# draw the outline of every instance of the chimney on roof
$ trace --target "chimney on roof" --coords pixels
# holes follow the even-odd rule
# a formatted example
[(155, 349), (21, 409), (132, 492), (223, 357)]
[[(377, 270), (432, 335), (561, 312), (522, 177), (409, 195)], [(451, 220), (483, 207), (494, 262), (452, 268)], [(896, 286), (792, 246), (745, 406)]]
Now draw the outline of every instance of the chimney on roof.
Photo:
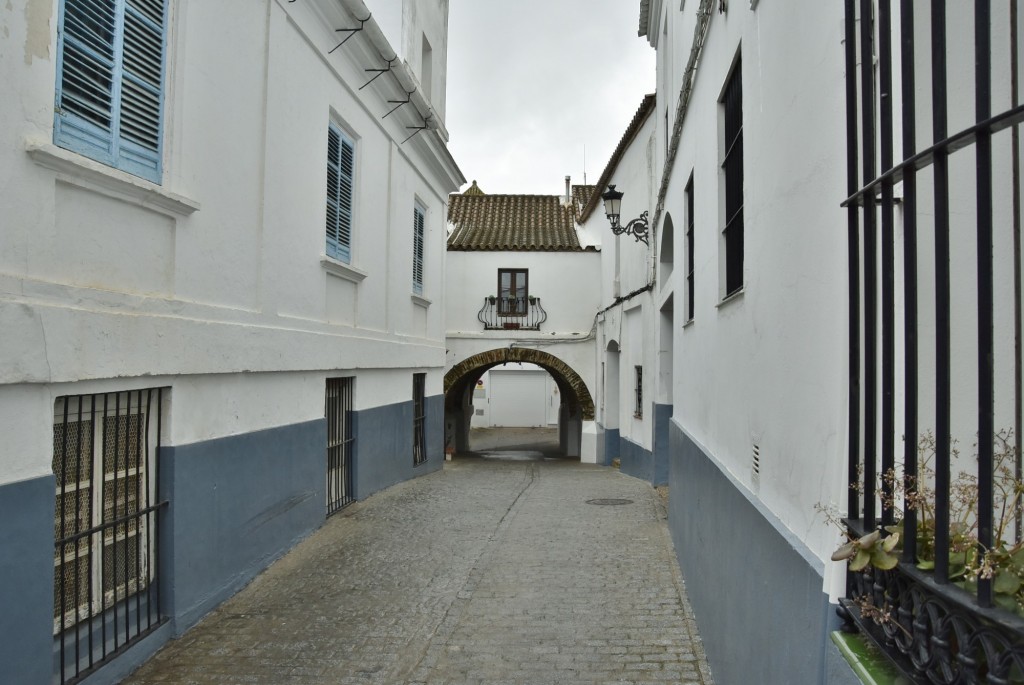
[(565, 203), (568, 207), (571, 203), (571, 178), (568, 174), (565, 178)]

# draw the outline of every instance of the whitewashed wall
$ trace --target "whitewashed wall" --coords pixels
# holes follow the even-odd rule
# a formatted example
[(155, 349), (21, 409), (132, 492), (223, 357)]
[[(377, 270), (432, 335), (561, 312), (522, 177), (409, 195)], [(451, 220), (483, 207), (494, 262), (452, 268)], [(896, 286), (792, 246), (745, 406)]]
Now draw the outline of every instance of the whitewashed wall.
[[(0, 235), (0, 400), (9, 440), (0, 453), (0, 483), (49, 472), (52, 398), (66, 393), (173, 385), (174, 413), (169, 436), (172, 445), (323, 417), (323, 378), (358, 372), (357, 409), (410, 399), (413, 371), (428, 371), (427, 395), (441, 393), (444, 358), (444, 256), (446, 196), (465, 181), (437, 134), (425, 130), (404, 145), (407, 121), (398, 114), (381, 121), (398, 86), (386, 75), (361, 92), (366, 67), (380, 58), (359, 35), (330, 56), (338, 26), (355, 21), (334, 2), (177, 0), (170, 18), (163, 183), (157, 186), (52, 146), (56, 29), (54, 2), (32, 2), (24, 12), (0, 10), (4, 51), (0, 53), (0, 74), (12, 96), (0, 101), (0, 209), (4, 218)], [(327, 124), (332, 118), (357, 139), (352, 269), (323, 267)], [(427, 206), (423, 297), (412, 295), (413, 202)], [(425, 3), (417, 10), (421, 27), (443, 28), (446, 3)]]
[(510, 252), (452, 251), (447, 253), (446, 277), (447, 287), (447, 335), (468, 333), (509, 338), (509, 331), (483, 331), (483, 325), (477, 318), (485, 297), (497, 295), (498, 273), (499, 268), (524, 268), (529, 270), (528, 280), (529, 295), (539, 297), (548, 319), (541, 325), (541, 331), (523, 331), (519, 335), (532, 338), (578, 334), (582, 336), (590, 332), (599, 300), (599, 253), (594, 251), (576, 252)]
[[(660, 296), (673, 296), (673, 420), (718, 459), (723, 468), (822, 560), (831, 553), (836, 536), (815, 515), (814, 506), (844, 493), (846, 432), (846, 284), (845, 211), (838, 206), (845, 194), (845, 129), (841, 7), (826, 4), (796, 8), (776, 6), (752, 13), (742, 4), (724, 16), (713, 16), (665, 203), (675, 225), (673, 270)], [(721, 262), (724, 203), (721, 116), (718, 100), (741, 45), (743, 58), (745, 258), (742, 293), (723, 302)], [(659, 68), (670, 95), (669, 126), (675, 121), (675, 99), (692, 40), (696, 13), (668, 8), (668, 47), (659, 46)], [(686, 209), (684, 187), (693, 173), (695, 206), (695, 316), (685, 327)], [(755, 444), (760, 448), (760, 477), (752, 473), (752, 451)]]
[[(598, 309), (609, 309), (598, 320), (596, 375), (601, 376), (601, 363), (605, 365), (605, 383), (595, 398), (599, 423), (605, 428), (618, 428), (621, 436), (648, 450), (652, 449), (653, 417), (650, 408), (655, 399), (656, 380), (653, 300), (649, 292), (642, 292), (613, 307), (615, 300), (646, 288), (655, 276), (654, 264), (658, 242), (657, 231), (651, 228), (648, 246), (627, 234), (614, 236), (602, 206), (598, 206), (586, 220), (584, 230), (601, 237), (601, 301)], [(617, 165), (609, 181), (623, 194), (620, 223), (624, 225), (647, 210), (653, 219), (654, 180), (657, 132), (655, 114), (645, 120)], [(644, 410), (639, 417), (635, 411), (635, 366), (643, 366)], [(608, 345), (613, 342), (619, 349), (615, 362), (608, 360)], [(618, 367), (617, 381), (609, 371), (609, 365)], [(601, 395), (605, 393), (615, 393), (614, 402)]]

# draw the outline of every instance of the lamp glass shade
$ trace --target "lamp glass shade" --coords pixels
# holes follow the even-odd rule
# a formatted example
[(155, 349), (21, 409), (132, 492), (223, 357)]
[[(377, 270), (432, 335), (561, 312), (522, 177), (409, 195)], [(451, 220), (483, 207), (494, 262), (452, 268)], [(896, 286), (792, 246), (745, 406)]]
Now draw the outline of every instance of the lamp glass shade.
[(620, 214), (621, 199), (624, 194), (616, 190), (614, 185), (609, 185), (607, 191), (601, 195), (604, 202), (606, 216), (610, 218), (614, 217), (617, 218)]

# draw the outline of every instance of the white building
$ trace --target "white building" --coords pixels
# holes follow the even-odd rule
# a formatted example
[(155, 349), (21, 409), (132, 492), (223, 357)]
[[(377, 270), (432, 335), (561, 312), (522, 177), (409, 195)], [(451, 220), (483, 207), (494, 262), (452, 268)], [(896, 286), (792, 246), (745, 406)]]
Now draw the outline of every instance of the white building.
[[(446, 443), (457, 452), (469, 449), (469, 429), (478, 415), (490, 425), (558, 423), (561, 448), (569, 455), (594, 463), (597, 453), (592, 394), (594, 361), (593, 326), (597, 308), (600, 255), (577, 225), (578, 214), (593, 192), (593, 186), (572, 186), (567, 177), (565, 196), (486, 194), (474, 183), (465, 193), (450, 196), (446, 275), (447, 288), (446, 337), (448, 352), (445, 382), (446, 406)], [(539, 366), (550, 376), (549, 380), (523, 364)], [(519, 406), (518, 398), (532, 398), (532, 406)]]
[[(913, 455), (920, 434), (952, 435), (966, 452), (952, 467), (976, 474), (979, 463), (966, 455), (987, 421), (1020, 432), (1020, 355), (1012, 347), (1021, 327), (1011, 311), (1020, 297), (1012, 233), (1019, 220), (1020, 171), (1008, 125), (1024, 117), (1010, 99), (1012, 40), (1012, 15), (1005, 5), (993, 7), (991, 19), (973, 16), (987, 3), (952, 5), (936, 16), (926, 3), (911, 3), (916, 22), (880, 3), (815, 3), (640, 0), (640, 32), (658, 52), (657, 102), (644, 102), (580, 217), (586, 230), (604, 231), (597, 339), (597, 421), (605, 460), (618, 457), (624, 471), (670, 485), (669, 517), (675, 548), (717, 683), (858, 683), (831, 637), (846, 598), (874, 589), (903, 626), (865, 624), (865, 633), (889, 632), (891, 646), (937, 669), (986, 669), (1010, 683), (1007, 664), (1022, 662), (1021, 636), (1012, 619), (991, 626), (970, 594), (913, 580), (915, 553), (896, 571), (846, 580), (847, 564), (829, 561), (840, 537), (815, 510), (819, 504), (848, 508), (854, 532), (887, 522), (876, 476), (903, 458), (905, 433)], [(648, 213), (647, 244), (626, 232), (613, 238), (596, 198), (608, 183), (623, 191), (620, 225)], [(990, 110), (976, 110), (976, 85), (991, 77)], [(978, 299), (980, 281), (994, 282), (994, 306)], [(876, 22), (864, 37), (860, 13), (866, 7)], [(991, 42), (975, 54), (976, 25)], [(851, 494), (850, 483), (860, 478), (868, 495)], [(909, 157), (895, 176), (877, 177)], [(946, 264), (950, 303), (941, 296)], [(986, 330), (995, 340), (985, 354)], [(982, 143), (991, 132), (991, 155)]]
[(5, 440), (0, 452), (0, 662), (5, 682), (33, 685), (84, 678), (87, 683), (114, 682), (171, 637), (183, 632), (347, 502), (439, 467), (443, 460), (444, 246), (448, 195), (465, 181), (446, 148), (444, 118), (448, 0), (311, 0), (56, 0), (0, 10), (0, 121), (0, 420)]

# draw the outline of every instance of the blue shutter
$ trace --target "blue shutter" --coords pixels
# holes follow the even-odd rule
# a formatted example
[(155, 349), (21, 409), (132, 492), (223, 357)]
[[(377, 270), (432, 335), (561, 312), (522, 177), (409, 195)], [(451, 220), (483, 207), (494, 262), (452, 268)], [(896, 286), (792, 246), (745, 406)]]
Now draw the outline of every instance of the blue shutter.
[(115, 57), (119, 30), (119, 24), (114, 0), (64, 0), (60, 20), (55, 127), (55, 144), (110, 165), (114, 163), (113, 131), (115, 126), (115, 92), (120, 70)]
[(58, 68), (54, 133), (55, 144), (154, 182), (160, 182), (162, 150), (162, 112), (166, 23), (166, 0), (62, 0), (58, 46)]
[(417, 294), (422, 294), (423, 288), (424, 233), (425, 223), (425, 209), (417, 203), (414, 207), (414, 250), (413, 273), (413, 292)]
[(124, 34), (122, 58), (120, 112), (118, 137), (119, 149), (119, 168), (139, 176), (159, 182), (161, 173), (162, 111), (166, 14), (164, 0), (126, 0), (124, 12)]
[(331, 123), (328, 130), (326, 225), (326, 255), (346, 263), (351, 262), (351, 248), (354, 178), (354, 144), (337, 126)]

